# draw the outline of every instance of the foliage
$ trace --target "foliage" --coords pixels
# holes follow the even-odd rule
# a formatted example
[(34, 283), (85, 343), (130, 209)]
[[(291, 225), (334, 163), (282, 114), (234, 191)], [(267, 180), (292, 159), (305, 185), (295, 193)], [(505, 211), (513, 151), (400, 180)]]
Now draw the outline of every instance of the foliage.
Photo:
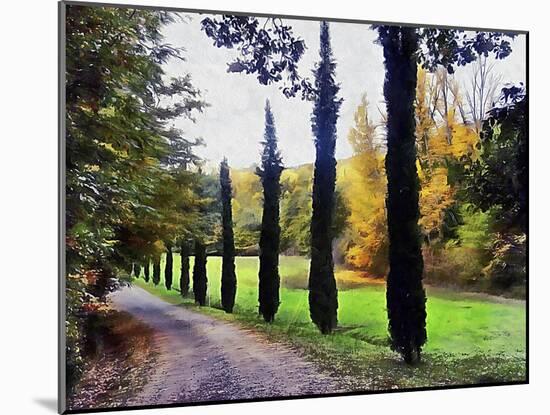
[(249, 16), (224, 15), (218, 18), (205, 17), (200, 24), (205, 34), (213, 40), (216, 47), (237, 48), (241, 55), (228, 65), (228, 72), (255, 74), (260, 84), (267, 85), (285, 80), (281, 91), (288, 97), (295, 96), (300, 90), (304, 98), (308, 97), (313, 93), (312, 87), (307, 79), (302, 79), (298, 73), (297, 64), (305, 52), (306, 47), (304, 41), (294, 36), (291, 27), (286, 25), (278, 18), (267, 18), (262, 26), (256, 17)]
[(460, 245), (470, 248), (485, 250), (489, 250), (492, 242), (493, 224), (498, 214), (498, 209), (492, 209), (486, 212), (479, 211), (472, 205), (468, 203), (463, 203), (459, 209), (460, 223), (457, 229), (457, 240)]
[(265, 108), (265, 127), (261, 165), (256, 172), (260, 178), (263, 188), (263, 209), (260, 241), (259, 270), (259, 295), (259, 311), (266, 322), (273, 322), (279, 306), (279, 288), (280, 284), (279, 269), (279, 255), (280, 235), (281, 231), (279, 221), (280, 214), (279, 209), (281, 189), (280, 179), (283, 169), (281, 156), (277, 146), (277, 138), (274, 118), (268, 99)]
[(498, 233), (492, 242), (491, 250), (494, 253), (491, 261), (483, 271), (488, 281), (489, 290), (499, 294), (511, 292), (517, 296), (525, 297), (526, 292), (527, 266), (527, 237), (525, 233), (516, 234), (510, 233), (506, 234)]
[(149, 281), (150, 277), (150, 261), (148, 257), (145, 261), (144, 268), (144, 279), (147, 283)]
[(261, 209), (262, 201), (262, 187), (259, 178), (252, 169), (232, 169), (233, 196), (232, 205), (234, 224), (236, 250), (239, 254), (254, 255), (258, 255), (258, 242), (260, 238), (260, 234), (262, 213)]
[(334, 276), (334, 266), (332, 254), (333, 226), (335, 203), (336, 162), (335, 157), (336, 131), (336, 124), (342, 99), (336, 97), (340, 87), (335, 82), (334, 75), (336, 64), (333, 58), (330, 43), (329, 26), (327, 22), (320, 22), (320, 60), (314, 72), (315, 78), (315, 87), (318, 92), (315, 98), (312, 119), (312, 127), (316, 152), (313, 182), (311, 230), (311, 262), (309, 278), (309, 295), (310, 313), (312, 320), (323, 334), (329, 334), (337, 326), (337, 310), (338, 306), (336, 282)]
[[(417, 85), (416, 62), (433, 71), (443, 66), (449, 74), (453, 74), (455, 66), (462, 66), (474, 61), (476, 57), (492, 55), (501, 60), (510, 54), (511, 48), (508, 38), (514, 38), (514, 34), (494, 32), (477, 32), (470, 37), (461, 30), (434, 28), (417, 29), (394, 26), (377, 26), (379, 41), (384, 51), (386, 74), (384, 89), (387, 108), (387, 132), (388, 152), (386, 158), (386, 169), (388, 180), (388, 194), (387, 198), (390, 263), (387, 294), (392, 346), (400, 352), (409, 363), (420, 359), (420, 349), (426, 340), (425, 321), (425, 295), (422, 285), (423, 262), (419, 241), (419, 181), (416, 169), (416, 153), (413, 142), (415, 129), (414, 110), (414, 89)], [(450, 124), (448, 119), (447, 102), (445, 97), (445, 138), (450, 139)], [(445, 187), (444, 181), (438, 178), (439, 187)], [(420, 124), (422, 130), (426, 125)]]
[(441, 241), (424, 247), (425, 277), (428, 282), (438, 285), (448, 285), (476, 289), (483, 288), (485, 278), (483, 270), (487, 265), (490, 259), (490, 247), (492, 243), (492, 225), (494, 220), (495, 212), (479, 212), (472, 204), (462, 203), (457, 211), (458, 224), (456, 228), (456, 237), (445, 242)]
[(136, 263), (133, 264), (133, 274), (135, 278), (139, 278), (139, 277), (141, 273), (141, 268), (140, 264), (136, 262)]
[[(311, 201), (313, 167), (310, 163), (297, 167), (285, 168), (281, 174), (280, 221), (281, 233), (280, 250), (286, 254), (309, 255), (310, 251), (310, 223), (312, 212), (312, 199)], [(241, 255), (258, 255), (262, 212), (262, 199), (261, 182), (258, 176), (249, 169), (234, 170), (232, 172), (232, 180), (234, 192), (233, 205), (233, 212), (236, 250)], [(337, 188), (335, 195), (335, 215), (333, 224), (335, 239), (345, 231), (348, 213), (347, 202), (342, 190)]]
[(69, 275), (66, 280), (66, 314), (67, 318), (65, 322), (66, 350), (66, 369), (67, 389), (68, 393), (72, 390), (83, 371), (83, 335), (84, 317), (81, 312), (85, 299), (84, 289), (86, 284), (85, 278), (75, 275)]
[(293, 255), (309, 255), (311, 251), (311, 242), (310, 223), (312, 215), (312, 180), (313, 166), (308, 164), (303, 166), (283, 171), (281, 178), (281, 216), (280, 220), (281, 230), (281, 236), (280, 247), (281, 251)]
[(522, 232), (526, 232), (527, 222), (527, 189), (528, 185), (527, 130), (527, 111), (528, 105), (525, 90), (522, 86), (516, 87), (512, 86), (503, 89), (502, 96), (499, 104), (489, 112), (487, 120), (484, 122), (481, 137), (481, 148), (479, 157), (473, 164), (469, 172), (466, 192), (473, 202), (481, 209), (486, 210), (495, 205), (501, 207), (503, 215), (500, 222), (504, 228), (517, 228)]
[(233, 230), (232, 209), (232, 186), (229, 167), (226, 158), (220, 164), (220, 183), (222, 207), (223, 250), (222, 255), (223, 255), (221, 281), (221, 289), (222, 307), (227, 313), (231, 313), (234, 306), (237, 282), (235, 271), (235, 250)]
[(475, 61), (479, 55), (485, 57), (492, 55), (497, 59), (504, 59), (512, 52), (510, 40), (517, 35), (513, 33), (484, 31), (478, 31), (471, 35), (466, 34), (464, 30), (458, 29), (432, 28), (422, 28), (418, 30), (418, 36), (422, 46), (416, 53), (418, 61), (426, 68), (433, 71), (440, 67), (446, 68), (447, 72), (452, 74), (457, 66), (464, 66)]
[(155, 285), (158, 285), (160, 282), (161, 267), (160, 262), (160, 255), (156, 255), (153, 259), (153, 273), (152, 280)]
[(418, 159), (418, 173), (421, 185), (420, 200), (420, 208), (421, 216), (419, 222), (424, 239), (430, 244), (435, 240), (442, 240), (446, 229), (446, 221), (450, 213), (456, 216), (457, 212), (452, 212), (456, 204), (457, 192), (463, 180), (464, 172), (464, 165), (468, 165), (477, 158), (479, 139), (473, 126), (459, 121), (460, 91), (457, 85), (451, 84), (446, 73), (440, 71), (434, 75), (430, 75), (424, 69), (418, 68), (418, 75), (415, 112)]
[(187, 241), (183, 241), (180, 246), (180, 250), (181, 264), (179, 285), (180, 289), (180, 293), (182, 297), (186, 297), (189, 291), (190, 280), (189, 269), (189, 245)]
[[(159, 214), (151, 204), (157, 190), (169, 184), (170, 180), (162, 170), (161, 162), (170, 151), (170, 146), (176, 141), (183, 143), (184, 138), (170, 126), (170, 119), (181, 116), (188, 116), (204, 107), (198, 91), (192, 85), (189, 77), (164, 80), (162, 64), (173, 58), (181, 58), (181, 50), (164, 43), (159, 29), (174, 20), (174, 15), (162, 12), (104, 7), (88, 7), (69, 5), (67, 9), (67, 63), (66, 84), (67, 134), (66, 138), (67, 196), (67, 263), (69, 272), (78, 272), (97, 258), (113, 258), (120, 267), (138, 258), (124, 246), (135, 232), (143, 236), (134, 226), (137, 217), (158, 219)], [(185, 151), (186, 156), (192, 157), (193, 141), (189, 141)], [(176, 104), (158, 105), (166, 97), (176, 100)], [(151, 240), (147, 239), (145, 246), (151, 246), (158, 232), (152, 232)]]
[(375, 276), (383, 276), (387, 270), (387, 245), (388, 247), (386, 216), (384, 201), (386, 192), (386, 181), (383, 163), (384, 157), (380, 146), (376, 143), (378, 126), (369, 119), (367, 98), (364, 94), (354, 116), (355, 124), (348, 133), (348, 139), (354, 151), (354, 155), (345, 165), (340, 162), (338, 173), (338, 184), (342, 187), (345, 198), (345, 203), (349, 209), (349, 216), (346, 223), (347, 229), (344, 238), (344, 254), (346, 263), (355, 268), (364, 270)]
[[(66, 120), (66, 148), (66, 262), (67, 278), (94, 274), (93, 283), (85, 283), (82, 288), (84, 295), (72, 298), (76, 303), (68, 306), (67, 316), (72, 332), (86, 338), (86, 314), (77, 319), (72, 313), (78, 313), (91, 296), (100, 299), (116, 283), (116, 279), (129, 274), (132, 263), (139, 263), (146, 257), (161, 254), (162, 240), (169, 240), (184, 229), (192, 215), (182, 216), (182, 209), (193, 212), (194, 198), (190, 192), (179, 192), (188, 177), (179, 177), (173, 171), (178, 163), (197, 161), (192, 149), (199, 141), (184, 136), (182, 132), (172, 127), (173, 118), (191, 117), (206, 106), (187, 74), (177, 78), (167, 78), (161, 66), (171, 59), (183, 59), (182, 50), (166, 43), (161, 33), (162, 28), (176, 19), (176, 15), (167, 12), (139, 9), (66, 5)], [(68, 361), (79, 363), (78, 346), (70, 346)], [(75, 374), (80, 369), (69, 369)]]
[(392, 348), (401, 354), (407, 363), (416, 363), (420, 358), (420, 351), (427, 339), (426, 326), (425, 292), (422, 283), (423, 267), (418, 220), (420, 215), (419, 206), (419, 182), (416, 165), (416, 153), (414, 107), (417, 79), (417, 70), (415, 58), (418, 45), (417, 29), (397, 26), (380, 26), (379, 37), (383, 47), (386, 72), (384, 87), (387, 111), (387, 152), (385, 161), (388, 189), (386, 202), (388, 221), (389, 247), (389, 264), (390, 268), (387, 279), (387, 306)]
[(164, 272), (165, 279), (165, 283), (167, 290), (170, 290), (172, 286), (173, 280), (173, 255), (172, 248), (171, 244), (167, 244), (166, 249), (166, 253), (165, 274)]
[(193, 289), (195, 302), (201, 306), (206, 305), (206, 296), (208, 280), (207, 279), (207, 270), (206, 266), (207, 262), (206, 246), (198, 240), (195, 240), (194, 251), (195, 257), (193, 269)]
[[(198, 198), (197, 218), (195, 219), (188, 235), (190, 239), (198, 239), (210, 250), (216, 252), (221, 252), (222, 232), (222, 207), (220, 181), (217, 174), (204, 174), (200, 170), (196, 175), (195, 192)], [(185, 236), (182, 240), (186, 240)]]

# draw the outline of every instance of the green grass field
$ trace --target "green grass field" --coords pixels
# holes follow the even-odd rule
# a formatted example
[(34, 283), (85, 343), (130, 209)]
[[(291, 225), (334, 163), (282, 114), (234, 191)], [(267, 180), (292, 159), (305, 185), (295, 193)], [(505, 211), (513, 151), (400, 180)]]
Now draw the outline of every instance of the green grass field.
[[(337, 271), (339, 294), (338, 329), (333, 335), (322, 336), (309, 319), (307, 292), (308, 259), (298, 257), (281, 257), (281, 304), (274, 324), (266, 325), (257, 312), (257, 279), (258, 257), (238, 257), (236, 262), (238, 284), (235, 311), (230, 315), (219, 310), (220, 291), (221, 257), (208, 257), (208, 302), (211, 307), (194, 307), (192, 297), (183, 299), (176, 290), (166, 291), (163, 278), (157, 287), (141, 278), (133, 282), (171, 303), (191, 307), (219, 318), (229, 320), (264, 333), (276, 340), (288, 342), (327, 370), (336, 374), (352, 389), (382, 389), (516, 381), (525, 380), (526, 326), (525, 302), (428, 288), (427, 321), (428, 339), (420, 366), (412, 368), (402, 363), (398, 356), (388, 348), (384, 284), (365, 281), (350, 271)], [(180, 257), (174, 255), (174, 288), (179, 289)]]

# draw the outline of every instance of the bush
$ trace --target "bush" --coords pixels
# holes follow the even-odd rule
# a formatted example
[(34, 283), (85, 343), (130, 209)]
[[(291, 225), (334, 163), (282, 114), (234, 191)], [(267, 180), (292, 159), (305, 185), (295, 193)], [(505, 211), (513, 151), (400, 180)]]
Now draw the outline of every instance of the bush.
[(66, 281), (66, 368), (67, 390), (69, 392), (73, 389), (82, 374), (83, 366), (83, 357), (82, 353), (83, 349), (83, 330), (84, 322), (80, 312), (84, 299), (84, 294), (85, 280), (82, 276), (68, 275)]
[(526, 269), (527, 265), (526, 254), (526, 234), (522, 234), (517, 235), (511, 234), (507, 235), (499, 234), (498, 233), (493, 243), (493, 248), (494, 256), (487, 267), (483, 271), (487, 280), (488, 289), (492, 292), (500, 294), (506, 291), (518, 296), (524, 297), (527, 276)]
[(426, 282), (436, 285), (445, 285), (461, 287), (474, 287), (478, 286), (482, 283), (484, 278), (483, 269), (487, 263), (487, 256), (486, 251), (475, 248), (456, 245), (443, 248), (434, 248), (426, 247), (423, 249), (424, 263), (424, 272)]

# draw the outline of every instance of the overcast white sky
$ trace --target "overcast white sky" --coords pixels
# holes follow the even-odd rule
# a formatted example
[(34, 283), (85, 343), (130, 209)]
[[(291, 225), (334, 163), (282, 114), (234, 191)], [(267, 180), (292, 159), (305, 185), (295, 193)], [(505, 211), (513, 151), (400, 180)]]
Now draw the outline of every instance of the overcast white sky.
[[(293, 166), (314, 161), (314, 149), (310, 120), (312, 104), (298, 98), (286, 99), (277, 85), (261, 86), (254, 75), (226, 73), (227, 64), (237, 55), (238, 51), (214, 47), (212, 42), (200, 29), (200, 20), (205, 15), (189, 14), (190, 21), (177, 23), (167, 26), (164, 32), (167, 42), (175, 46), (185, 46), (186, 63), (175, 59), (166, 65), (167, 76), (179, 76), (190, 72), (194, 85), (202, 91), (204, 98), (211, 106), (197, 116), (194, 124), (188, 120), (180, 120), (175, 124), (191, 137), (203, 137), (207, 145), (195, 151), (213, 167), (226, 155), (232, 167), (248, 167), (258, 162), (264, 126), (264, 106), (266, 98), (270, 99), (274, 114), (283, 161), (286, 166)], [(379, 118), (377, 107), (384, 108), (382, 92), (384, 76), (383, 58), (381, 45), (375, 44), (376, 34), (367, 24), (331, 23), (330, 27), (334, 57), (337, 62), (336, 77), (341, 86), (340, 95), (344, 100), (337, 126), (338, 137), (336, 154), (338, 159), (349, 157), (352, 152), (346, 138), (349, 129), (353, 124), (353, 115), (363, 93), (367, 93), (370, 104), (369, 113), (375, 119)], [(319, 35), (319, 23), (314, 21), (288, 20), (295, 34), (305, 40), (308, 49), (299, 64), (300, 73), (309, 77), (314, 64), (318, 59)], [(520, 35), (512, 42), (513, 53), (505, 60), (496, 62), (494, 70), (502, 75), (504, 82), (525, 82), (526, 43), (525, 35)], [(467, 67), (458, 70), (456, 76), (460, 82), (465, 82), (470, 71)]]

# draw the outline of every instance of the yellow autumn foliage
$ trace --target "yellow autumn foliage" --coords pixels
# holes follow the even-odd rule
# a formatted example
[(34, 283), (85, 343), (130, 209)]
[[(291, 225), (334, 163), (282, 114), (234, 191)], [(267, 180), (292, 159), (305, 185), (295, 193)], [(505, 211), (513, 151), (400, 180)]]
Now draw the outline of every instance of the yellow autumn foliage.
[[(454, 204), (456, 191), (448, 182), (448, 164), (461, 161), (465, 158), (473, 159), (477, 157), (477, 145), (480, 139), (473, 128), (460, 122), (457, 117), (459, 101), (459, 94), (455, 91), (452, 101), (442, 102), (442, 93), (438, 88), (443, 88), (442, 81), (429, 76), (425, 70), (419, 66), (417, 80), (417, 93), (415, 110), (416, 120), (416, 132), (418, 155), (417, 168), (421, 186), (420, 197), (420, 215), (419, 224), (424, 235), (429, 239), (440, 236), (441, 231), (446, 211)], [(437, 113), (441, 114), (439, 119), (435, 118)]]
[[(335, 244), (338, 256), (349, 266), (363, 271), (372, 276), (383, 277), (387, 271), (388, 257), (388, 241), (386, 207), (387, 184), (384, 165), (385, 154), (379, 140), (377, 125), (369, 119), (367, 97), (363, 96), (354, 114), (354, 125), (350, 128), (347, 139), (354, 151), (352, 158), (337, 161), (337, 190), (342, 196), (348, 212), (346, 228)], [(449, 181), (449, 168), (476, 158), (479, 139), (472, 126), (464, 124), (460, 119), (457, 99), (447, 102), (444, 108), (441, 99), (441, 80), (419, 68), (416, 103), (417, 169), (421, 187), (419, 195), (420, 212), (419, 225), (427, 241), (441, 237), (446, 212), (455, 205), (457, 191)], [(306, 252), (309, 245), (309, 228), (311, 213), (311, 185), (312, 165), (286, 168), (281, 175), (281, 249), (291, 252)], [(232, 171), (234, 192), (233, 207), (237, 238), (248, 246), (258, 240), (261, 217), (262, 195), (259, 179), (252, 169)]]
[(348, 240), (345, 252), (345, 262), (354, 267), (362, 269), (373, 275), (381, 276), (385, 273), (387, 261), (387, 248), (388, 244), (385, 206), (386, 180), (384, 169), (384, 156), (376, 144), (376, 130), (377, 126), (370, 121), (368, 115), (368, 101), (364, 95), (354, 115), (355, 125), (349, 130), (348, 139), (355, 153), (347, 165), (341, 167), (338, 172), (338, 183), (342, 189), (349, 209), (348, 228), (346, 235)]

